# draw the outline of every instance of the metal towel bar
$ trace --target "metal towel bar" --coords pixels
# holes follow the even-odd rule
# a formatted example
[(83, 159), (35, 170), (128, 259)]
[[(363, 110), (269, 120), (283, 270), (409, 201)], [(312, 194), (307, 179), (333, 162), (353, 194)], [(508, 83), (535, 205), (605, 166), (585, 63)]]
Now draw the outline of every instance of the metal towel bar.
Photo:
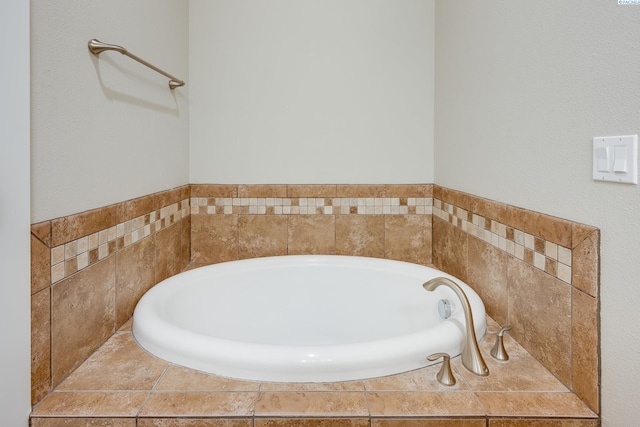
[(93, 39), (88, 42), (88, 48), (92, 54), (97, 56), (101, 53), (107, 50), (111, 50), (116, 51), (131, 58), (140, 63), (165, 76), (170, 79), (169, 84), (169, 88), (172, 90), (178, 87), (184, 86), (185, 82), (160, 69), (137, 56), (129, 52), (123, 47), (121, 46), (104, 43), (96, 39)]

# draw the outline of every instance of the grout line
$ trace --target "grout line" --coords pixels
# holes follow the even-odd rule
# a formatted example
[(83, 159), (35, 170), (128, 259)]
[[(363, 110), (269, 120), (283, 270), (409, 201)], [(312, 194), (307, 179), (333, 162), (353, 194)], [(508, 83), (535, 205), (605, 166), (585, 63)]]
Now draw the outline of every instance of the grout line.
[(363, 392), (367, 411), (367, 416), (369, 419), (369, 424), (371, 425), (373, 416), (371, 412), (371, 409), (369, 399), (369, 391), (367, 391), (365, 381), (362, 381), (363, 389), (362, 394)]

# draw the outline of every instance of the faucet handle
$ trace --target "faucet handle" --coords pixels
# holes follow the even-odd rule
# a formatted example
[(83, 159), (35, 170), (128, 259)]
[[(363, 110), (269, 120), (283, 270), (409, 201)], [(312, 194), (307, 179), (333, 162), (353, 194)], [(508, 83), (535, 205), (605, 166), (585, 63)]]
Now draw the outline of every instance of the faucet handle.
[(512, 329), (511, 325), (506, 325), (498, 332), (496, 342), (493, 348), (490, 353), (493, 358), (500, 361), (509, 361), (509, 356), (504, 347), (503, 338), (504, 333)]
[(450, 355), (447, 353), (436, 353), (426, 357), (430, 361), (435, 361), (442, 357), (443, 360), (441, 369), (436, 376), (437, 380), (442, 384), (446, 386), (452, 386), (456, 384), (456, 381), (450, 366)]

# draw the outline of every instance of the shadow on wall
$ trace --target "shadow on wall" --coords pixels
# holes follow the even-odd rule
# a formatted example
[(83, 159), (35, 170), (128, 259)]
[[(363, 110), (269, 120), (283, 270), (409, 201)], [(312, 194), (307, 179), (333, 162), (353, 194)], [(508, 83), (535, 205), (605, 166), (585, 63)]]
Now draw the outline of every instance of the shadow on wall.
[[(121, 65), (121, 60), (131, 61), (128, 59), (112, 59), (112, 55), (122, 56), (116, 53), (110, 53), (102, 54), (98, 57), (87, 50), (87, 53), (93, 63), (101, 89), (106, 98), (112, 101), (121, 102), (133, 105), (160, 113), (180, 117), (180, 112), (177, 97), (183, 95), (173, 90), (169, 90), (165, 78), (157, 75), (153, 72), (140, 65), (139, 66), (140, 70), (135, 72), (129, 67), (125, 67)], [(130, 80), (134, 81), (136, 84), (128, 84), (126, 92), (113, 89), (105, 84), (101, 70), (101, 62), (106, 65), (105, 69), (110, 76), (112, 72), (124, 75)], [(149, 100), (150, 94), (158, 94), (156, 102)], [(141, 90), (140, 87), (152, 86), (153, 90)], [(141, 93), (141, 96), (134, 96), (136, 92)]]

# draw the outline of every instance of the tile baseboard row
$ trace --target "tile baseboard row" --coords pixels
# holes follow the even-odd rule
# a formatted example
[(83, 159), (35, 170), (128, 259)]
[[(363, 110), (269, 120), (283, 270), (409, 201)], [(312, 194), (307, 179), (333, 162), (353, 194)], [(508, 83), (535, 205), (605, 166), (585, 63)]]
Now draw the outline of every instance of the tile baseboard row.
[(51, 248), (51, 284), (54, 284), (90, 266), (144, 238), (148, 237), (176, 223), (189, 215), (189, 200), (185, 199), (181, 201), (91, 234), (55, 247)]
[(443, 220), (467, 233), (552, 276), (568, 284), (572, 284), (572, 249), (545, 240), (528, 233), (476, 214), (437, 199), (434, 199), (433, 215)]

